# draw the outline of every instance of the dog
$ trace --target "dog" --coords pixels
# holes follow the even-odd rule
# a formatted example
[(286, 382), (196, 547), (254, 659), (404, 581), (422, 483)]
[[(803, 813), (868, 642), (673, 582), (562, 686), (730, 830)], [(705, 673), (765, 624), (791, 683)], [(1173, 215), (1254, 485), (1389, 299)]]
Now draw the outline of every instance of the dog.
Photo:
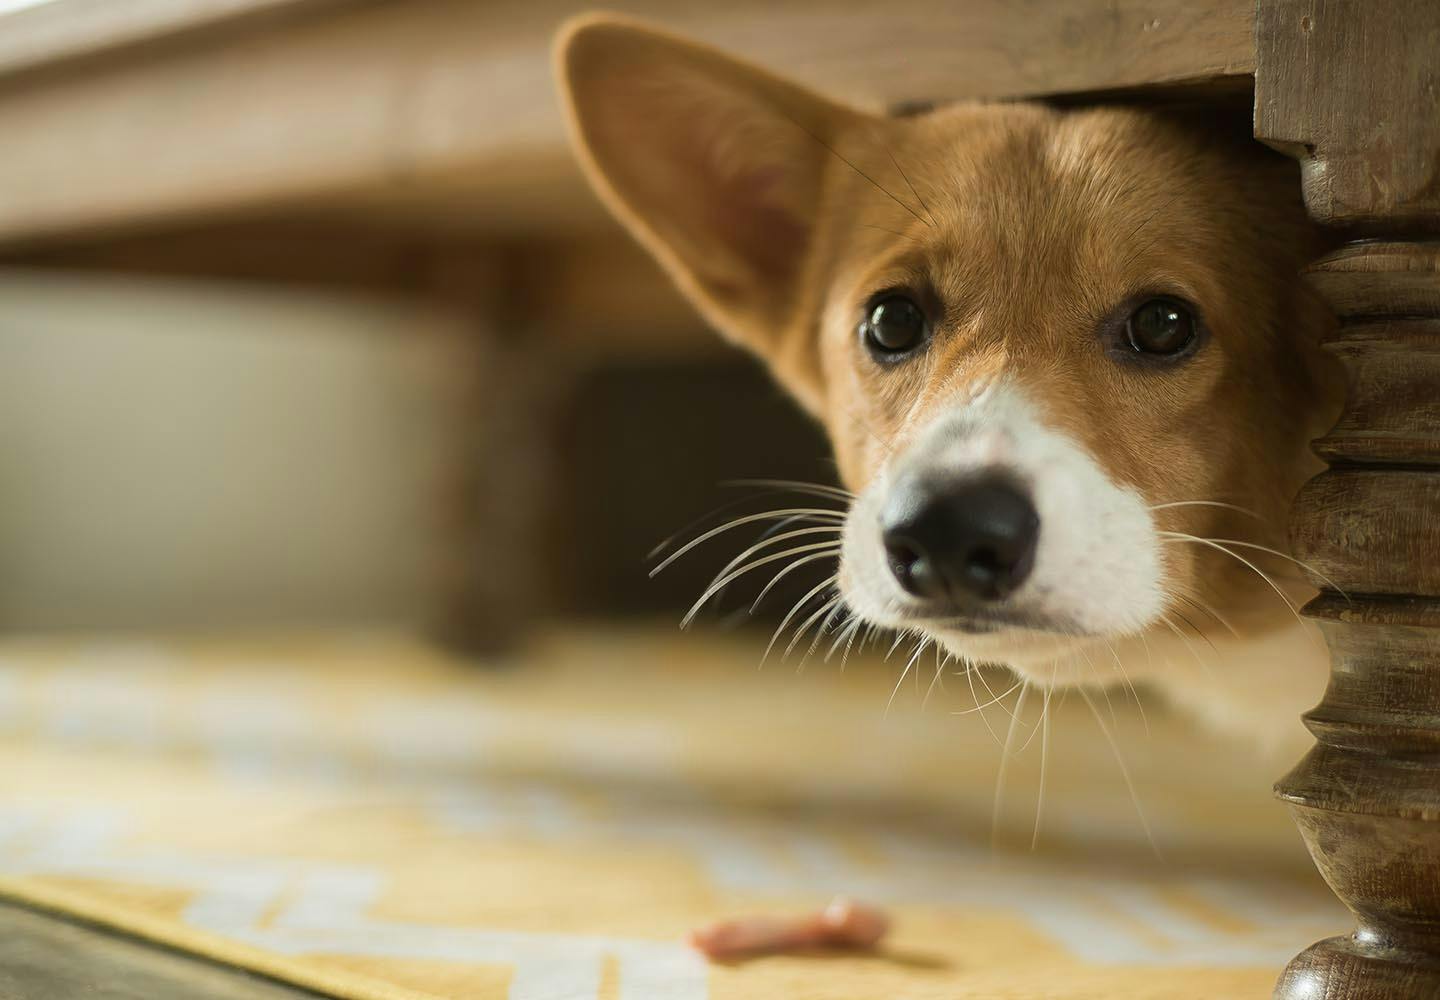
[(1120, 107), (1063, 110), (1031, 103), (959, 103), (900, 118), (849, 108), (712, 49), (632, 21), (593, 15), (567, 23), (557, 39), (556, 66), (575, 150), (597, 194), (718, 332), (762, 358), (779, 382), (828, 431), (849, 505), (837, 532), (839, 590), (855, 621), (914, 634), (963, 661), (1005, 664), (1035, 688), (1147, 682), (1213, 723), (1290, 752), (1304, 740), (1297, 715), (1319, 697), (1329, 659), (1317, 631), (1296, 613), (1316, 588), (1286, 550), (1285, 514), (1298, 488), (1322, 466), (1308, 448), (1337, 418), (1344, 379), (1320, 345), (1335, 320), (1298, 275), (1330, 242), (1305, 216), (1295, 164), (1244, 136), (1233, 138), (1180, 116)]

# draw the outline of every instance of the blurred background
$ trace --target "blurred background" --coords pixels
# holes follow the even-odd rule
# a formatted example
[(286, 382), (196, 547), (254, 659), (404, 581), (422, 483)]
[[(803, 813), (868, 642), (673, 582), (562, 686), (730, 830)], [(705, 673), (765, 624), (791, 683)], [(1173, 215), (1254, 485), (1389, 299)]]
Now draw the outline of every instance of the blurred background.
[[(514, 385), (497, 401), (482, 318), (401, 296), (245, 281), (14, 267), (0, 274), (0, 619), (8, 632), (400, 627), (440, 636), (557, 617), (677, 620), (720, 564), (703, 551), (650, 580), (647, 552), (706, 513), (763, 490), (723, 485), (729, 480), (764, 477), (831, 480), (824, 440), (749, 360), (701, 345), (706, 333), (684, 315), (673, 319), (676, 343), (696, 342), (695, 358), (679, 350), (522, 358), (534, 412)], [(494, 369), (507, 372), (516, 359), (495, 351)], [(500, 586), (473, 585), (472, 574), (494, 574)], [(719, 543), (727, 556), (740, 551), (740, 537)], [(487, 597), (504, 604), (503, 615), (486, 612)]]
[[(0, 6), (0, 131), (17, 139), (0, 175), (0, 627), (12, 633), (400, 626), (479, 652), (503, 648), (533, 623), (558, 617), (676, 620), (721, 563), (701, 555), (649, 581), (646, 552), (697, 517), (746, 495), (723, 480), (771, 477), (831, 481), (825, 442), (747, 359), (719, 344), (590, 202), (564, 148), (544, 48), (567, 3), (519, 12), (473, 3), (431, 3), (422, 15), (394, 4), (10, 2)], [(394, 86), (402, 86), (414, 134), (395, 132)], [(772, 609), (809, 588), (802, 572), (777, 591)], [(367, 50), (377, 33), (393, 39), (382, 64)], [(57, 60), (77, 82), (52, 86)]]

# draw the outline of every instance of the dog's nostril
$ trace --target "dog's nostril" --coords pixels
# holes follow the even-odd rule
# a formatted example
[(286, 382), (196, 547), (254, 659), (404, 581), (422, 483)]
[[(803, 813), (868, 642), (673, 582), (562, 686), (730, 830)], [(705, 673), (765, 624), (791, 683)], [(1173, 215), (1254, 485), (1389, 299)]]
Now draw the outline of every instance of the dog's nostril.
[(1028, 572), (1028, 567), (1020, 567), (1018, 558), (995, 547), (981, 545), (969, 552), (963, 559), (961, 588), (978, 597), (989, 600), (1000, 599), (1019, 586)]
[(1004, 480), (990, 478), (954, 483), (913, 484), (896, 490), (883, 518), (885, 546), (893, 574), (904, 590), (918, 597), (962, 603), (1003, 600), (1023, 583), (1033, 567), (1040, 520), (1027, 496)]
[(980, 581), (990, 581), (1002, 574), (1005, 570), (1005, 559), (993, 548), (982, 546), (971, 551), (966, 558), (965, 568), (968, 573)]
[(946, 587), (944, 581), (936, 571), (933, 561), (919, 548), (905, 539), (887, 535), (885, 544), (889, 565), (892, 573), (903, 589), (915, 596), (930, 599), (940, 599), (946, 596)]

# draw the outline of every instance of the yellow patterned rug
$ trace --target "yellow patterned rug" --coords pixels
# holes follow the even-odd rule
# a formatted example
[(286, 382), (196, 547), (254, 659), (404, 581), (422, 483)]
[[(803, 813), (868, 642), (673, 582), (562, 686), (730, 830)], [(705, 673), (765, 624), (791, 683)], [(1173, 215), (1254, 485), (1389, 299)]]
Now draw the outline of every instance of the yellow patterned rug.
[[(568, 632), (539, 642), (515, 663), (477, 669), (400, 638), (360, 636), (239, 642), (3, 642), (0, 655), (0, 891), (346, 998), (477, 1000), (873, 1000), (877, 998), (1037, 998), (1075, 1000), (1264, 998), (1289, 954), (1348, 923), (1311, 871), (1269, 782), (1285, 765), (1196, 734), (1160, 710), (1114, 692), (1092, 712), (1076, 698), (1053, 704), (1048, 729), (1035, 712), (1010, 725), (1014, 697), (976, 712), (992, 696), (958, 676), (896, 679), (903, 663), (756, 667), (761, 648), (749, 640), (643, 632)], [(808, 910), (840, 892), (883, 905), (896, 917), (893, 935), (877, 955), (790, 955), (710, 967), (681, 943), (686, 929), (723, 917)], [(998, 811), (995, 784), (1007, 730), (1012, 742)]]

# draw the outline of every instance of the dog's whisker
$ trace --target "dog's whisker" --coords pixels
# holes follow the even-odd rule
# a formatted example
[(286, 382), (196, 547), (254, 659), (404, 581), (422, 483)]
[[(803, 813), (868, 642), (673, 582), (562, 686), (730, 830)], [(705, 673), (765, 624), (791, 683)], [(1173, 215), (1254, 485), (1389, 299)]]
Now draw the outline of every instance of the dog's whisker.
[(750, 606), (750, 611), (752, 615), (756, 612), (765, 598), (785, 577), (804, 566), (816, 561), (835, 557), (838, 553), (838, 548), (835, 552), (827, 551), (820, 551), (812, 555), (807, 556), (778, 570), (765, 585)]
[(1148, 841), (1157, 858), (1162, 858), (1162, 854), (1142, 805), (1141, 801), (1117, 739), (1111, 729), (1107, 727), (1087, 691), (1082, 687), (1079, 692), (1095, 719), (1116, 761), (1128, 790), (1137, 814)]
[(930, 683), (922, 700), (922, 712), (926, 707), (937, 685), (944, 691), (943, 676), (945, 663), (942, 657), (942, 650), (938, 643), (934, 645), (935, 657), (935, 669)]
[[(839, 594), (826, 602), (797, 628), (782, 656), (782, 661), (788, 658), (798, 644), (813, 625), (822, 617), (832, 612), (835, 607), (841, 603), (843, 599)], [(803, 667), (804, 663), (802, 658), (802, 663), (797, 666), (797, 671)]]
[[(743, 497), (721, 504), (691, 521), (654, 546), (646, 556), (647, 560), (654, 559), (682, 537), (699, 528), (716, 515), (755, 502), (756, 500), (793, 493), (793, 490), (779, 489), (769, 489), (757, 494)], [(823, 508), (795, 508), (793, 513), (821, 516), (843, 517), (845, 512), (841, 509)], [(778, 519), (790, 515), (777, 510), (756, 513), (757, 521), (772, 517)], [(826, 495), (825, 499), (834, 499)]]
[(900, 688), (914, 665), (930, 640), (922, 637), (917, 644), (895, 684), (885, 708), (885, 715), (888, 715)]
[(1176, 636), (1186, 648), (1199, 667), (1212, 677), (1214, 667), (1203, 659), (1181, 629), (1166, 615), (1162, 612), (1160, 619)]
[[(979, 672), (980, 682), (990, 696), (994, 699), (994, 692), (989, 683), (987, 678), (983, 672)], [(997, 702), (998, 706), (1008, 714), (1009, 710), (1002, 702)]]
[[(983, 723), (997, 746), (1002, 746), (1002, 757), (1004, 753), (1008, 752), (1008, 741), (1002, 745), (999, 737), (982, 707), (978, 712)], [(972, 664), (965, 674), (969, 688), (976, 706), (980, 706), (981, 701), (975, 687), (974, 678), (978, 672)], [(990, 690), (987, 683), (985, 688), (990, 692), (992, 700), (990, 704), (995, 704), (1005, 710), (1004, 704), (995, 699), (994, 692)], [(1017, 712), (1023, 704), (1023, 698), (1026, 688), (1022, 686), (1022, 693), (1016, 707)], [(1015, 722), (1015, 712), (1009, 712), (1013, 726)], [(982, 674), (982, 684), (984, 679)]]
[(795, 617), (815, 596), (828, 587), (833, 586), (836, 578), (832, 576), (816, 585), (793, 604), (773, 633), (760, 661), (762, 665), (766, 662), (778, 640)]
[[(1089, 650), (1082, 647), (1077, 647), (1068, 654), (1072, 661), (1077, 657), (1083, 657), (1090, 674), (1095, 680), (1096, 686), (1103, 686), (1105, 681)], [(1055, 661), (1058, 665), (1059, 658)]]
[(1212, 640), (1200, 629), (1184, 614), (1177, 609), (1171, 608), (1170, 613), (1176, 617), (1193, 632), (1196, 636), (1207, 644), (1213, 652), (1219, 653)]
[(1252, 542), (1229, 539), (1208, 539), (1219, 544), (1237, 546), (1257, 550), (1288, 561), (1312, 574), (1351, 603), (1348, 593), (1332, 579), (1309, 563), (1296, 558), (1282, 551)]
[[(1098, 688), (1104, 699), (1113, 724), (1118, 724), (1118, 719), (1113, 702), (1108, 693), (1110, 684), (1099, 684)], [(1106, 644), (1119, 666), (1119, 657), (1112, 644), (1107, 638)], [(1092, 669), (1098, 679), (1100, 675), (1098, 669), (1094, 669), (1092, 661)], [(1135, 695), (1136, 704), (1140, 706), (1139, 695)], [(1141, 710), (1142, 719), (1144, 717), (1143, 704)], [(1146, 722), (1146, 730), (1148, 736), (1148, 721)], [(1131, 685), (1133, 695), (1133, 685)]]
[[(703, 543), (737, 527), (769, 520), (779, 520), (789, 518), (800, 520), (821, 521), (833, 518), (837, 521), (843, 520), (843, 514), (814, 508), (788, 508), (753, 514), (734, 519), (707, 531), (684, 545), (672, 553), (650, 571), (649, 576), (653, 578), (677, 560)], [(673, 541), (673, 536), (651, 553), (652, 557)], [(827, 528), (838, 533), (841, 529), (838, 523)]]
[(1164, 229), (1154, 235), (1146, 244), (1137, 246), (1134, 238), (1149, 225), (1152, 221), (1170, 208), (1178, 200), (1179, 194), (1172, 196), (1164, 203), (1148, 215), (1139, 225), (1135, 227), (1130, 236), (1120, 245), (1127, 247), (1126, 259), (1131, 262), (1142, 259), (1159, 240), (1165, 237), (1166, 233)]
[[(1042, 724), (1038, 723), (1031, 728), (1030, 733), (1016, 752), (1017, 756), (1023, 755), (1034, 741), (1036, 737), (1041, 735)], [(1039, 684), (1032, 683), (1032, 688), (1041, 692), (1042, 698), (1042, 708), (1048, 703), (1049, 689)]]
[[(992, 813), (991, 838), (992, 850), (998, 847), (1000, 821), (1009, 763), (1013, 755), (1011, 748), (1020, 720), (1029, 690), (1029, 684), (1022, 678), (1019, 682), (1020, 691), (1001, 749), (1001, 754), (992, 801)], [(982, 721), (985, 717), (983, 710), (980, 713)], [(997, 745), (1000, 740), (996, 737)], [(977, 709), (979, 705), (977, 697)]]
[[(798, 538), (819, 535), (835, 535), (836, 529), (829, 527), (801, 529), (766, 538), (750, 546), (727, 562), (718, 573), (717, 577), (727, 574), (749, 558), (768, 548)], [(775, 582), (773, 579), (752, 605), (750, 613), (754, 613), (764, 595)]]
[(1238, 630), (1223, 616), (1218, 613), (1213, 607), (1187, 591), (1176, 589), (1171, 592), (1170, 598), (1181, 600), (1212, 618), (1229, 632), (1236, 639), (1243, 639)]
[(780, 560), (807, 553), (815, 553), (823, 550), (826, 554), (838, 554), (839, 546), (829, 541), (798, 546), (781, 552), (761, 557), (713, 581), (691, 607), (682, 619), (681, 628), (688, 627), (703, 606), (714, 596), (735, 580), (763, 566), (772, 564)]
[(1171, 540), (1192, 542), (1206, 546), (1228, 555), (1245, 565), (1258, 575), (1281, 599), (1298, 621), (1303, 622), (1298, 609), (1289, 597), (1271, 576), (1267, 574), (1251, 561), (1227, 548), (1215, 540), (1173, 531), (1161, 531), (1160, 535)]
[(1104, 641), (1122, 679), (1122, 682), (1130, 697), (1134, 702), (1141, 717), (1147, 737), (1151, 733), (1143, 702), (1125, 667), (1123, 660), (1108, 637)]
[(1151, 511), (1156, 511), (1175, 508), (1199, 506), (1221, 508), (1227, 509), (1244, 514), (1262, 522), (1266, 519), (1253, 510), (1235, 504), (1210, 500), (1191, 500), (1189, 501), (1175, 501), (1154, 505), (1148, 508)]
[(797, 667), (797, 671), (803, 669), (828, 631), (833, 627), (835, 618), (847, 610), (842, 595), (837, 594), (832, 604), (832, 610), (820, 623), (810, 644)]
[(921, 216), (912, 208), (824, 140), (820, 136), (787, 113), (786, 117), (801, 131), (850, 169), (918, 220), (930, 227), (930, 223)]
[[(1177, 542), (1196, 542), (1222, 552), (1245, 565), (1269, 586), (1284, 603), (1284, 607), (1289, 608), (1290, 614), (1301, 627), (1305, 627), (1305, 619), (1295, 604), (1271, 576), (1239, 553), (1223, 547), (1218, 539), (1205, 539), (1192, 535), (1184, 535), (1178, 532), (1162, 532), (1162, 535), (1172, 536), (1170, 540)], [(1325, 644), (1319, 634), (1313, 630), (1309, 632), (1310, 643), (1328, 656)], [(1273, 549), (1265, 549), (1271, 555), (1286, 559), (1291, 559), (1283, 553)], [(1319, 575), (1316, 571), (1303, 563), (1299, 564)], [(1349, 595), (1341, 591), (1342, 596), (1349, 602)], [(1251, 546), (1251, 543), (1241, 542), (1237, 544)], [(1253, 548), (1264, 548), (1264, 546), (1253, 546)], [(1299, 562), (1293, 558), (1291, 562)]]
[(1149, 724), (1144, 701), (1132, 680), (1129, 676), (1122, 659), (1112, 646), (1111, 652), (1121, 673), (1125, 686), (1128, 690), (1131, 698), (1134, 702), (1141, 719), (1143, 728), (1147, 738), (1151, 737), (1151, 729)]
[(848, 504), (856, 498), (855, 494), (843, 488), (798, 480), (758, 478), (726, 480), (722, 485), (729, 487), (766, 487), (837, 499)]
[(1045, 797), (1050, 729), (1050, 712), (1051, 698), (1054, 690), (1055, 674), (1058, 664), (1052, 668), (1051, 684), (1044, 690), (1041, 720), (1041, 755), (1039, 781), (1034, 822), (1030, 847), (1031, 851), (1037, 849), (1042, 820)]
[(861, 627), (863, 622), (860, 616), (852, 612), (848, 618), (838, 628), (835, 639), (829, 648), (824, 658), (824, 662), (828, 662), (843, 643), (847, 643), (847, 635), (852, 642), (853, 636)]
[(833, 526), (823, 526), (797, 529), (765, 538), (751, 545), (727, 562), (718, 575), (724, 575), (752, 556), (768, 548), (798, 538), (820, 535), (835, 536), (839, 534), (839, 529)]
[[(855, 633), (860, 630), (860, 616), (851, 611), (850, 616), (840, 623), (840, 627), (835, 628), (835, 639), (825, 651), (825, 663), (829, 663), (842, 646), (847, 646), (854, 638)], [(841, 660), (841, 670), (845, 669), (844, 660)]]
[(895, 651), (910, 634), (909, 629), (900, 629), (897, 633), (894, 641), (884, 655), (883, 660), (888, 661)]
[(1147, 673), (1153, 674), (1155, 668), (1154, 661), (1154, 653), (1145, 634), (1142, 630), (1138, 635), (1145, 650)]
[(950, 712), (956, 716), (962, 716), (976, 713), (995, 705), (1024, 686), (1024, 680), (1018, 680), (1012, 686), (994, 698), (966, 709)]
[(914, 185), (893, 153), (887, 146), (886, 153), (914, 197), (928, 217), (932, 228), (936, 226), (934, 216), (929, 207)]
[(860, 626), (864, 620), (857, 616), (855, 626), (846, 642), (841, 656), (840, 665), (841, 672), (845, 671), (850, 656), (857, 637), (860, 636), (859, 649), (863, 649), (869, 629), (868, 626), (863, 634)]

